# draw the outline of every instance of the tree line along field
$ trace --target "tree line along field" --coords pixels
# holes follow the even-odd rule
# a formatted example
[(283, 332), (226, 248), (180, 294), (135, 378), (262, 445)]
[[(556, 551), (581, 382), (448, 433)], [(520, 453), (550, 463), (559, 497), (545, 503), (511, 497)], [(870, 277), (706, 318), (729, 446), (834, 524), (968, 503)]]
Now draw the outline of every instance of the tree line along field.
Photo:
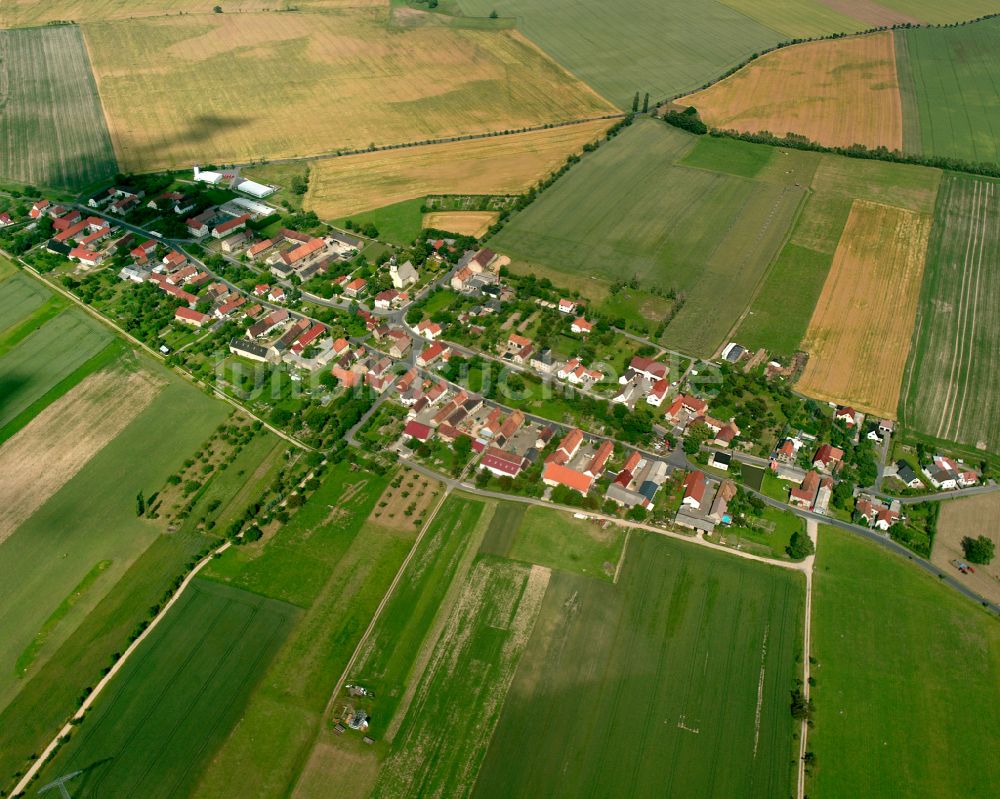
[(567, 158), (600, 137), (610, 124), (606, 119), (520, 134), (369, 153), (315, 161), (311, 164), (309, 188), (304, 206), (326, 219), (344, 217), (431, 194), (514, 194), (523, 192), (564, 164)]
[[(720, 345), (745, 308), (775, 254), (779, 251), (806, 191), (776, 176), (774, 180), (757, 180), (707, 168), (688, 168), (682, 161), (699, 140), (659, 122), (641, 118), (608, 143), (587, 157), (524, 211), (515, 215), (490, 244), (514, 259), (514, 268), (529, 271), (537, 264), (548, 271), (609, 283), (636, 277), (643, 288), (665, 293), (672, 291), (685, 300), (666, 327), (663, 342), (682, 350), (709, 356)], [(712, 161), (725, 164), (725, 156)]]
[(594, 117), (613, 111), (609, 103), (563, 70), (515, 31), (462, 29), (441, 25), (388, 28), (388, 8), (354, 8), (312, 13), (250, 13), (168, 17), (86, 23), (85, 32), (116, 152), (123, 169), (145, 171), (194, 163), (300, 157), (377, 144), (393, 144)]
[(1000, 369), (996, 356), (1000, 343), (1000, 329), (994, 312), (1000, 299), (1000, 277), (995, 266), (1000, 256), (1000, 189), (996, 181), (949, 173), (942, 182), (927, 257), (926, 278), (923, 284), (899, 415), (905, 425), (938, 439), (952, 440), (995, 451), (1000, 444)]
[(814, 41), (779, 49), (749, 63), (733, 75), (701, 91), (679, 98), (678, 103), (696, 106), (707, 124), (719, 128), (753, 132), (768, 131), (781, 137), (791, 132), (827, 146), (865, 145), (932, 157), (956, 158), (971, 163), (997, 164), (1000, 160), (1000, 94), (992, 73), (995, 47), (1000, 21), (992, 18), (951, 27), (917, 27), (824, 41)]
[(809, 734), (809, 747), (817, 758), (806, 792), (817, 799), (848, 796), (885, 797), (916, 795), (930, 798), (995, 796), (1000, 788), (994, 753), (1000, 743), (1000, 718), (990, 710), (1000, 701), (1000, 685), (995, 678), (1000, 666), (1000, 631), (995, 618), (895, 555), (860, 538), (827, 526), (820, 529), (814, 584), (812, 631), (814, 725)]
[(968, 162), (999, 163), (1000, 156), (1000, 88), (995, 75), (996, 42), (1000, 32), (1000, 19), (988, 19), (973, 24), (950, 28), (901, 30), (894, 33), (903, 107), (910, 123), (906, 130), (909, 136), (905, 143), (907, 150), (933, 156), (956, 157)]
[(780, 137), (792, 132), (831, 146), (865, 145), (872, 148), (884, 146), (892, 150), (903, 149), (903, 127), (892, 31), (872, 35), (814, 42), (780, 49), (764, 55), (736, 73), (705, 90), (679, 99), (678, 104), (696, 106), (706, 124), (715, 128), (754, 132), (768, 131)]
[(75, 189), (115, 174), (116, 162), (86, 50), (79, 28), (71, 25), (21, 30), (0, 30), (0, 178), (21, 183), (58, 188)]
[(81, 770), (71, 783), (74, 797), (134, 796), (167, 797), (187, 794), (198, 775), (191, 765), (217, 748), (237, 720), (248, 697), (301, 612), (294, 606), (197, 578), (117, 677), (112, 688), (93, 705), (85, 724), (45, 770), (52, 778)]

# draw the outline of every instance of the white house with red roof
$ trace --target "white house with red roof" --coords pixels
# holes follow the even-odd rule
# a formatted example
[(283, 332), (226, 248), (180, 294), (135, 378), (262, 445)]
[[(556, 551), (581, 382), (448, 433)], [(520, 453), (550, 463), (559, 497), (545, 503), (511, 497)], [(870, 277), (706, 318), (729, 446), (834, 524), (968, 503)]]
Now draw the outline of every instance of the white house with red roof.
[(684, 493), (682, 501), (682, 505), (691, 508), (695, 510), (700, 509), (706, 490), (706, 480), (704, 472), (698, 470), (694, 470), (687, 475), (684, 481)]
[(100, 265), (103, 261), (104, 257), (103, 253), (97, 252), (87, 247), (81, 245), (72, 249), (69, 254), (69, 258), (78, 261), (83, 265), (92, 266)]
[(175, 310), (175, 320), (192, 326), (200, 329), (204, 324), (210, 321), (211, 317), (208, 315), (186, 307), (180, 307)]
[(562, 313), (567, 314), (574, 313), (577, 308), (577, 303), (569, 299), (561, 298), (558, 304), (558, 310)]
[(589, 334), (593, 328), (593, 324), (582, 317), (578, 317), (571, 323), (571, 332), (579, 334)]
[(234, 232), (244, 229), (251, 217), (250, 213), (246, 213), (228, 220), (216, 226), (212, 231), (212, 238), (221, 239)]

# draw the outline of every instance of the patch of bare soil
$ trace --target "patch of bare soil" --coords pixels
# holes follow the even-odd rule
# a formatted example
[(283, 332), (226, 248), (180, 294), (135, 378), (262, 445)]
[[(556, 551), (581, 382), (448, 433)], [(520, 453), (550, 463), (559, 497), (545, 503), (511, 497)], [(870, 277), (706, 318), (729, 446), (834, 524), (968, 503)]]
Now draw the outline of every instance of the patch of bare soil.
[(4, 540), (39, 507), (66, 483), (99, 451), (118, 435), (152, 400), (164, 384), (146, 371), (104, 370), (93, 375), (47, 408), (0, 448), (0, 473), (5, 477), (0, 483), (0, 543)]

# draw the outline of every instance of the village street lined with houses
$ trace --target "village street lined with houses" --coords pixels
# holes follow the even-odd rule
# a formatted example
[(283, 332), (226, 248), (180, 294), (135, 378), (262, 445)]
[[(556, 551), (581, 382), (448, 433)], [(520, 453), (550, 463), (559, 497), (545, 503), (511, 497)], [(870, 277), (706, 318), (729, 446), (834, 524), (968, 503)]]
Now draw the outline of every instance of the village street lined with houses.
[[(388, 464), (397, 462), (445, 488), (427, 523), (453, 494), (550, 510), (599, 525), (650, 533), (726, 555), (804, 574), (806, 609), (811, 607), (815, 553), (821, 524), (862, 537), (908, 560), (964, 596), (998, 614), (1000, 604), (980, 595), (964, 581), (966, 564), (949, 574), (929, 560), (935, 502), (991, 493), (1000, 487), (983, 469), (951, 453), (895, 448), (895, 421), (802, 396), (787, 385), (800, 368), (731, 342), (711, 361), (668, 349), (589, 310), (586, 301), (545, 281), (509, 272), (507, 258), (467, 237), (427, 238), (406, 249), (296, 215), (286, 217), (262, 199), (273, 189), (229, 174), (195, 170), (194, 176), (151, 192), (117, 185), (77, 203), (34, 202), (21, 226), (53, 233), (11, 260), (181, 374), (230, 403), (298, 449), (325, 457), (349, 447)], [(333, 692), (335, 702), (420, 544), (420, 534), (377, 608)], [(67, 725), (23, 774), (14, 792), (26, 789), (67, 734)], [(79, 709), (78, 721), (146, 638), (140, 637)], [(809, 725), (799, 724), (798, 792), (804, 795)], [(320, 426), (294, 406), (302, 400), (314, 411), (344, 408)], [(183, 235), (161, 233), (165, 213), (186, 217)], [(149, 628), (166, 614), (210, 557), (202, 560)], [(810, 662), (810, 617), (807, 609), (801, 662)], [(141, 208), (155, 212), (141, 223), (128, 218)], [(785, 423), (765, 422), (780, 405)]]

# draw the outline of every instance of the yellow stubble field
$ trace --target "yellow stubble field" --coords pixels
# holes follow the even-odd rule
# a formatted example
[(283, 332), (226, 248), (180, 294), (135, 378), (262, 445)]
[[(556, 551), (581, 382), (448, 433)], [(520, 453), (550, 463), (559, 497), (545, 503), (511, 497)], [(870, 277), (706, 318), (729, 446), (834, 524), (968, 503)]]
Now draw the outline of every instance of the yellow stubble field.
[(491, 194), (520, 193), (562, 165), (570, 154), (579, 152), (584, 145), (599, 138), (611, 123), (607, 119), (519, 134), (369, 153), (316, 161), (312, 168), (306, 206), (323, 218), (337, 218), (429, 194)]
[(205, 163), (228, 163), (280, 157), (301, 157), (349, 149), (516, 128), (596, 116), (613, 111), (611, 105), (550, 60), (514, 30), (473, 30), (431, 25), (401, 29), (388, 27), (388, 9), (331, 9), (321, 13), (252, 13), (148, 18), (84, 24), (85, 35), (118, 160), (122, 171), (143, 171)]
[(931, 224), (931, 216), (864, 200), (855, 200), (819, 300), (810, 321), (803, 345), (810, 358), (796, 388), (804, 394), (823, 400), (849, 404), (864, 411), (895, 419), (904, 368), (908, 357)]
[(733, 75), (707, 89), (679, 99), (678, 104), (696, 106), (707, 125), (750, 132), (768, 131), (780, 136), (792, 132), (828, 146), (861, 145), (902, 149), (902, 114), (892, 32), (883, 33), (807, 43), (779, 49), (755, 60)]

